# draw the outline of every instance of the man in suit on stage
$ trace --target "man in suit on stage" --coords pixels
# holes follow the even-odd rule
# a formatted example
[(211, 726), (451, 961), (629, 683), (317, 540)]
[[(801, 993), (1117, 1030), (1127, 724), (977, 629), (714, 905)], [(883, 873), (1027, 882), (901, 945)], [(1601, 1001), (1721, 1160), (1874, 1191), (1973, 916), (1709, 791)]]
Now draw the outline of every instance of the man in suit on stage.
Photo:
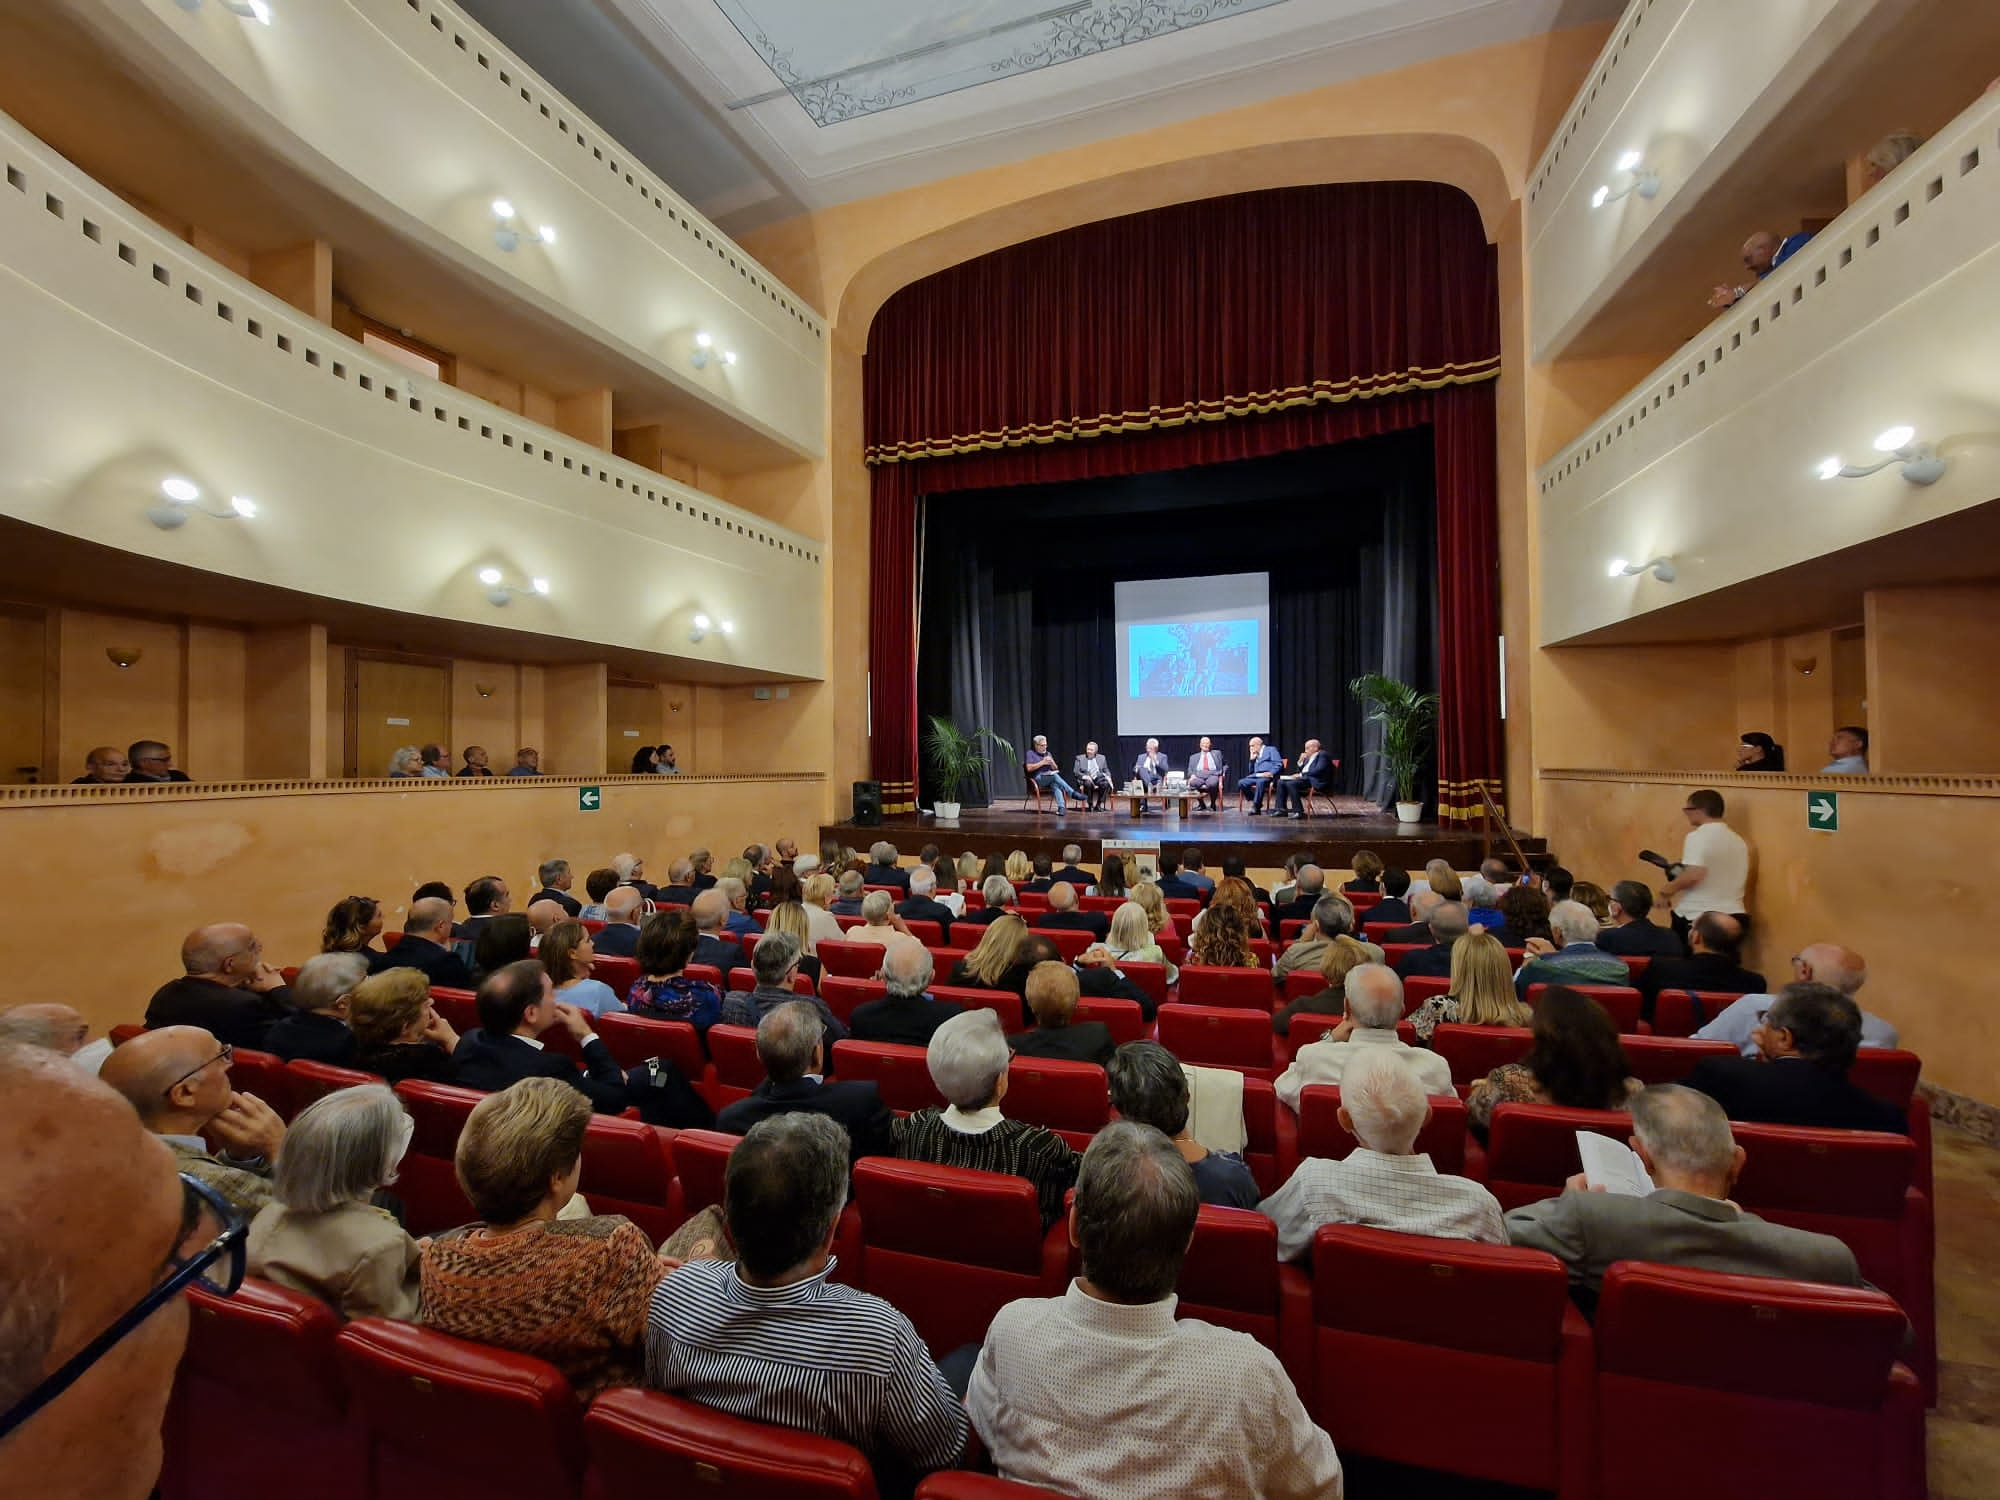
[(1264, 798), (1283, 770), (1283, 758), (1275, 747), (1266, 745), (1260, 736), (1252, 736), (1248, 746), (1251, 759), (1250, 771), (1239, 783), (1239, 790), (1252, 798), (1251, 815), (1260, 815), (1263, 811)]
[(1114, 784), (1108, 768), (1108, 759), (1100, 753), (1098, 743), (1093, 741), (1087, 743), (1085, 751), (1076, 757), (1072, 767), (1076, 786), (1085, 796), (1088, 810), (1099, 810), (1106, 806)]
[(1134, 773), (1148, 791), (1157, 789), (1168, 773), (1168, 761), (1159, 748), (1159, 740), (1150, 737), (1146, 742), (1144, 752), (1135, 764)]
[(1204, 794), (1200, 805), (1219, 812), (1223, 766), (1220, 754), (1213, 750), (1210, 737), (1204, 736), (1200, 738), (1198, 751), (1190, 758), (1187, 771), (1189, 783)]
[(1276, 787), (1276, 814), (1286, 816), (1289, 801), (1289, 817), (1303, 820), (1309, 794), (1323, 791), (1331, 779), (1332, 765), (1330, 758), (1323, 752), (1319, 739), (1309, 739), (1302, 750), (1299, 769), (1295, 774), (1279, 776)]

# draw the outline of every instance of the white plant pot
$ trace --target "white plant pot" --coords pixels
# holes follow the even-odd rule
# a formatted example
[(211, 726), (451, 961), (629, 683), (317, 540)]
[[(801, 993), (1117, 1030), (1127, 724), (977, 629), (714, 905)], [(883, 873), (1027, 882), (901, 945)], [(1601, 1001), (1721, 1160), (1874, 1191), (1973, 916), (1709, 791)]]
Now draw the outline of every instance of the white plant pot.
[(1415, 824), (1421, 821), (1424, 805), (1422, 801), (1397, 801), (1396, 811), (1399, 822), (1403, 824)]
[(937, 821), (956, 822), (961, 814), (961, 803), (939, 801), (934, 804), (934, 814)]

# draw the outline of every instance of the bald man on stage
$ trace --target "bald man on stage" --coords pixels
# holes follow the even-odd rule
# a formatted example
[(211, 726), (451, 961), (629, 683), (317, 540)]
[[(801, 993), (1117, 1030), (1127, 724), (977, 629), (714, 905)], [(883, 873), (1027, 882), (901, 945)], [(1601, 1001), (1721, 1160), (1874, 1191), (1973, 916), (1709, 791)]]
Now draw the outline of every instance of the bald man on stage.
[(1331, 778), (1331, 760), (1323, 751), (1319, 739), (1309, 739), (1302, 750), (1298, 772), (1281, 776), (1276, 783), (1276, 814), (1302, 820), (1306, 815), (1306, 805), (1311, 794), (1323, 791)]

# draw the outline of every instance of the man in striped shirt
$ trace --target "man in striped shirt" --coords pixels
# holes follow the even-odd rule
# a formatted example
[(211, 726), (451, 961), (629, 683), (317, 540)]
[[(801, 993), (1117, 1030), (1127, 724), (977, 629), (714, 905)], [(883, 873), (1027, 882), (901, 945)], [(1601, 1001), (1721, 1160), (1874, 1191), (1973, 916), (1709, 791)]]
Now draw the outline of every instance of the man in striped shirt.
[(906, 1316), (878, 1297), (832, 1282), (832, 1245), (848, 1188), (848, 1136), (826, 1115), (796, 1112), (761, 1120), (732, 1152), (726, 1168), (724, 1214), (738, 1261), (694, 1260), (662, 1279), (652, 1295), (646, 1339), (647, 1385), (747, 1419), (819, 1434), (851, 1444), (869, 1454), (884, 1494), (911, 1489), (917, 1476), (956, 1464), (966, 1445), (968, 1425), (964, 1410)]

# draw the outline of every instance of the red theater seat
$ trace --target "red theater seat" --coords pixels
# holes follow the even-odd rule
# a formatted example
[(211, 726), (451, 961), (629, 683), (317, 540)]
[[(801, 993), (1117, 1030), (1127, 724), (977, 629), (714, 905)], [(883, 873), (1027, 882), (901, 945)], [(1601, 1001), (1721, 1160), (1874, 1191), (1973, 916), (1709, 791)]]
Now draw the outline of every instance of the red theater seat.
[(1449, 976), (1435, 976), (1423, 975), (1404, 980), (1404, 1011), (1407, 1016), (1418, 1009), (1429, 999), (1449, 994), (1451, 982)]
[(295, 1113), (284, 1060), (272, 1054), (240, 1047), (234, 1049), (229, 1074), (232, 1089), (254, 1095), (288, 1121)]
[(989, 1009), (998, 1016), (1004, 1033), (1010, 1035), (1020, 1032), (1026, 1024), (1022, 998), (1010, 991), (1000, 991), (971, 987), (933, 985), (928, 991), (934, 999), (953, 1002), (966, 1009)]
[(1299, 937), (1307, 924), (1308, 919), (1300, 918), (1285, 918), (1279, 922), (1279, 938), (1282, 943), (1288, 945)]
[(1119, 960), (1116, 966), (1125, 977), (1147, 993), (1156, 1007), (1166, 1001), (1168, 992), (1167, 969), (1165, 963)]
[(1123, 896), (1111, 896), (1092, 894), (1080, 897), (1080, 910), (1112, 914), (1130, 898)]
[(721, 993), (724, 987), (724, 981), (722, 971), (718, 966), (704, 963), (688, 963), (683, 970), (684, 976), (691, 981), (706, 982)]
[(109, 1040), (114, 1048), (149, 1029), (139, 1023), (122, 1023), (112, 1027), (108, 1033)]
[[(1203, 1204), (1199, 1209), (1197, 1223), (1176, 1288), (1179, 1298), (1176, 1317), (1191, 1317), (1246, 1333), (1283, 1358), (1287, 1351), (1281, 1346), (1281, 1313), (1288, 1306), (1302, 1328), (1310, 1317), (1310, 1284), (1301, 1269), (1278, 1262), (1276, 1224), (1263, 1214)], [(1301, 1368), (1288, 1368), (1295, 1382), (1310, 1379), (1310, 1354), (1302, 1342), (1297, 1354), (1305, 1355)]]
[(1689, 1037), (1742, 996), (1733, 992), (1663, 990), (1657, 995), (1652, 1024), (1655, 1035)]
[(710, 1027), (705, 1037), (717, 1082), (725, 1087), (753, 1091), (765, 1078), (764, 1068), (756, 1053), (756, 1029), (751, 1027), (718, 1024)]
[(1179, 923), (1190, 923), (1199, 912), (1203, 903), (1199, 899), (1187, 898), (1169, 898), (1164, 903), (1168, 914)]
[(1049, 905), (1046, 892), (1017, 890), (1017, 907), (1024, 911), (1046, 911)]
[(476, 996), (473, 991), (433, 985), (429, 991), (435, 1010), (448, 1021), (461, 1036), (467, 1032), (479, 1028), (480, 1023), (476, 1007)]
[[(1301, 1091), (1298, 1118), (1298, 1147), (1301, 1157), (1346, 1158), (1360, 1142), (1338, 1122), (1341, 1091), (1337, 1085), (1312, 1085)], [(1467, 1126), (1465, 1104), (1455, 1097), (1434, 1096), (1430, 1099), (1431, 1115), (1417, 1138), (1416, 1151), (1428, 1154), (1438, 1173), (1463, 1175), (1465, 1167)]]
[(1582, 1170), (1576, 1139), (1578, 1130), (1590, 1130), (1626, 1144), (1632, 1133), (1631, 1116), (1622, 1112), (1569, 1109), (1556, 1106), (1506, 1103), (1494, 1108), (1486, 1152), (1486, 1185), (1506, 1210), (1559, 1194), (1568, 1178)]
[(315, 1298), (248, 1277), (234, 1296), (225, 1298), (191, 1287), (187, 1340), (163, 1426), (164, 1464), (159, 1480), (160, 1500), (199, 1500), (270, 1493), (277, 1475), (287, 1496), (302, 1500), (346, 1500), (362, 1492), (363, 1477), (348, 1421), (346, 1392), (333, 1351), (341, 1326), (338, 1315)]
[(835, 914), (836, 922), (844, 932), (865, 924), (865, 918), (859, 915)]
[[(1556, 1493), (1560, 1500), (1585, 1500), (1590, 1494), (1592, 1345), (1589, 1328), (1569, 1300), (1567, 1273), (1555, 1257), (1535, 1251), (1346, 1226), (1325, 1226), (1316, 1235), (1313, 1253), (1313, 1383), (1307, 1406), (1341, 1452)], [(1453, 1402), (1446, 1416), (1423, 1393), (1478, 1392), (1478, 1399)], [(1686, 1486), (1686, 1465), (1666, 1463)]]
[(595, 1019), (592, 1025), (619, 1064), (629, 1070), (656, 1056), (672, 1061), (684, 1076), (699, 1086), (708, 1073), (700, 1035), (692, 1023), (615, 1012)]
[(1286, 1003), (1320, 993), (1328, 987), (1327, 980), (1318, 968), (1307, 967), (1292, 970), (1286, 974), (1283, 983), (1282, 999)]
[(695, 1129), (680, 1131), (674, 1137), (671, 1152), (685, 1210), (690, 1216), (712, 1206), (719, 1208), (722, 1204), (727, 1161), (740, 1137), (716, 1131)]
[(945, 941), (943, 925), (935, 920), (913, 919), (904, 919), (910, 934), (915, 937), (926, 947), (941, 946)]
[(1252, 1077), (1269, 1078), (1273, 1076), (1274, 1035), (1268, 1011), (1177, 1003), (1162, 1006), (1157, 1015), (1159, 1042), (1184, 1063), (1202, 1066), (1233, 1069)]
[(932, 957), (934, 976), (939, 982), (944, 982), (958, 962), (969, 956), (972, 950), (968, 947), (926, 945), (927, 951)]
[(395, 1192), (404, 1204), (406, 1229), (419, 1237), (475, 1221), (478, 1217), (457, 1182), (453, 1164), (457, 1140), (465, 1119), (484, 1095), (478, 1091), (410, 1079), (396, 1085), (395, 1092), (414, 1123), (411, 1144), (400, 1167)]
[(1668, 1458), (1702, 1433), (1697, 1490), (1707, 1500), (1766, 1500), (1775, 1496), (1839, 1496), (1862, 1500), (1920, 1500), (1925, 1493), (1924, 1399), (1915, 1376), (1896, 1361), (1903, 1333), (1902, 1311), (1882, 1292), (1625, 1262), (1606, 1273), (1595, 1325), (1597, 1430), (1595, 1464), (1602, 1500), (1680, 1500), (1691, 1492), (1687, 1467)]
[(335, 1345), (361, 1427), (370, 1496), (382, 1500), (421, 1496), (426, 1500), (580, 1500), (583, 1465), (581, 1410), (565, 1377), (552, 1365), (532, 1357), (453, 1338), (421, 1326), (366, 1317), (349, 1324)]
[(1621, 1044), (1632, 1074), (1648, 1085), (1682, 1081), (1703, 1058), (1718, 1057), (1725, 1058), (1737, 1055), (1737, 1050), (1728, 1043), (1696, 1041), (1690, 1038), (1633, 1035), (1621, 1036)]
[(1921, 1072), (1921, 1058), (1908, 1050), (1865, 1048), (1858, 1052), (1847, 1076), (1855, 1085), (1899, 1107), (1907, 1107), (1911, 1101)]
[(816, 945), (815, 952), (827, 974), (848, 978), (874, 979), (881, 967), (883, 945), (875, 943), (823, 940)]
[(1117, 1045), (1144, 1038), (1148, 1029), (1139, 1002), (1120, 998), (1102, 997), (1085, 997), (1079, 1001), (1074, 1014), (1075, 1021), (1096, 1021), (1106, 1025)]
[(858, 1449), (833, 1439), (745, 1420), (700, 1404), (656, 1391), (622, 1388), (608, 1391), (594, 1401), (583, 1424), (589, 1459), (589, 1494), (596, 1500), (631, 1496), (691, 1496), (714, 1492), (739, 1500), (876, 1500), (878, 1493), (869, 1459)]
[(1092, 1135), (1109, 1120), (1108, 1089), (1104, 1070), (1094, 1063), (1016, 1056), (1009, 1065), (1004, 1112), (1010, 1117), (1053, 1130)]
[(1054, 944), (1064, 962), (1074, 963), (1085, 950), (1097, 941), (1089, 931), (1036, 926), (1034, 930), (1036, 935), (1047, 939)]
[(1161, 948), (1164, 959), (1178, 968), (1185, 962), (1187, 955), (1187, 944), (1184, 938), (1171, 931), (1163, 931), (1155, 934), (1155, 942)]
[(942, 1108), (947, 1102), (931, 1080), (924, 1048), (898, 1044), (855, 1041), (850, 1039), (836, 1042), (833, 1049), (834, 1071), (842, 1082), (869, 1080), (876, 1081), (881, 1098), (893, 1110), (911, 1112), (934, 1106)]
[(1454, 1084), (1462, 1086), (1477, 1082), (1497, 1067), (1522, 1061), (1532, 1046), (1532, 1033), (1527, 1027), (1520, 1028), (1454, 1024), (1440, 1024), (1434, 1030), (1430, 1047), (1449, 1063)]
[[(1610, 1016), (1621, 1033), (1637, 1033), (1640, 1029), (1641, 995), (1633, 987), (1590, 984), (1579, 984), (1568, 987), (1597, 1002)], [(1538, 983), (1528, 986), (1525, 999), (1532, 1008), (1536, 1006), (1550, 985)]]
[(1246, 1075), (1243, 1085), (1243, 1119), (1246, 1136), (1244, 1159), (1264, 1196), (1275, 1192), (1291, 1174), (1299, 1160), (1296, 1117), (1291, 1109), (1278, 1102), (1272, 1082)]
[(626, 1001), (632, 984), (641, 976), (636, 958), (608, 955), (594, 958), (591, 968), (591, 976), (609, 986), (622, 1004)]
[(672, 1159), (661, 1130), (641, 1121), (603, 1115), (592, 1115), (585, 1133), (578, 1189), (596, 1214), (622, 1214), (639, 1226), (657, 1247), (688, 1216), (675, 1189)]
[(860, 1004), (886, 997), (886, 982), (873, 978), (859, 979), (828, 974), (821, 979), (821, 996), (835, 1016), (845, 1024), (851, 1023), (853, 1010)]
[(327, 1094), (354, 1086), (383, 1083), (383, 1078), (357, 1069), (343, 1068), (309, 1060), (293, 1060), (285, 1065), (287, 1093), (292, 1106), (293, 1116)]
[(1061, 1296), (1069, 1280), (1067, 1223), (1061, 1218), (1044, 1233), (1035, 1189), (1023, 1178), (910, 1161), (870, 1157), (855, 1164), (852, 1199), (859, 1213), (864, 1242), (862, 1288), (885, 1298), (909, 1317), (935, 1357), (970, 1342), (982, 1341), (995, 1311), (1017, 1298)]
[(1274, 990), (1269, 970), (1186, 965), (1179, 970), (1178, 999), (1185, 1004), (1242, 1008), (1260, 1011), (1267, 1020), (1273, 1008)]

